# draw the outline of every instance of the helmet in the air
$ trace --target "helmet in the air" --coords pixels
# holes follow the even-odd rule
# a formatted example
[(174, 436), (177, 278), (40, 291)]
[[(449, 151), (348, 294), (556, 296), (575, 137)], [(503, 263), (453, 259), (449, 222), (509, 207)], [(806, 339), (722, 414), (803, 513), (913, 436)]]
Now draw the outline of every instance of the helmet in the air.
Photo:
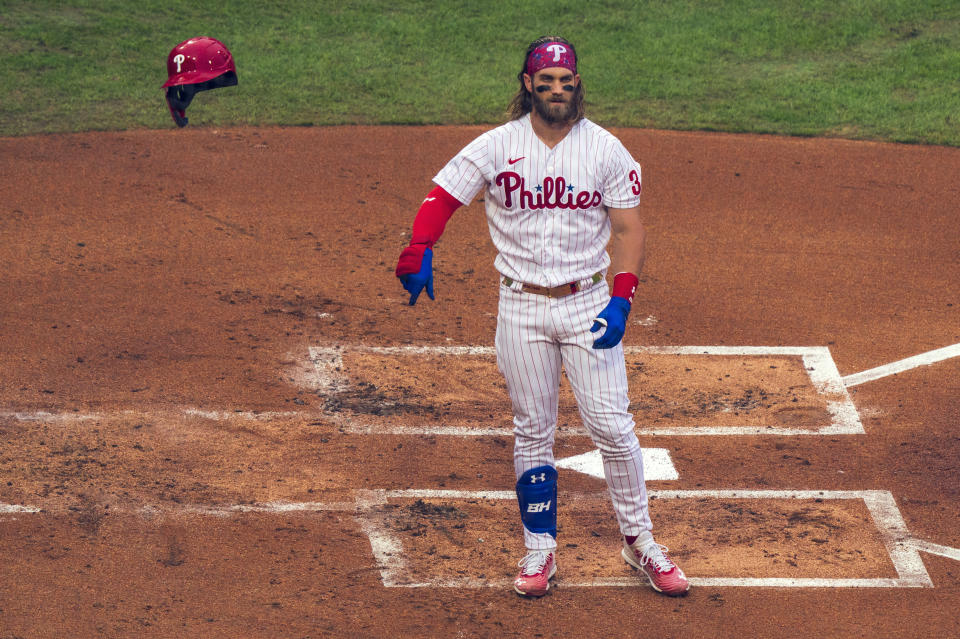
[(168, 80), (163, 86), (166, 92), (166, 98), (171, 115), (178, 126), (186, 126), (188, 122), (185, 112), (197, 92), (238, 84), (235, 64), (231, 53), (223, 43), (213, 38), (203, 36), (189, 39), (176, 45), (170, 52), (167, 59)]

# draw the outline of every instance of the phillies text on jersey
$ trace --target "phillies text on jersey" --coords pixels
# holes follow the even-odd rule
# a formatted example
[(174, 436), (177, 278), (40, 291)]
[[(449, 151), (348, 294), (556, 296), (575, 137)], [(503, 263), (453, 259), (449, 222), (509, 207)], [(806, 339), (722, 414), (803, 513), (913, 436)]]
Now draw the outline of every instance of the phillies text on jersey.
[(535, 134), (529, 114), (483, 134), (468, 145), (436, 175), (433, 181), (462, 202), (469, 203), (483, 189), (489, 229), (498, 254), (494, 265), (500, 273), (517, 281), (549, 287), (585, 279), (607, 268), (610, 262), (606, 249), (610, 236), (610, 225), (607, 208), (631, 208), (638, 205), (641, 191), (640, 167), (617, 138), (588, 119), (581, 119), (554, 148), (547, 147)]

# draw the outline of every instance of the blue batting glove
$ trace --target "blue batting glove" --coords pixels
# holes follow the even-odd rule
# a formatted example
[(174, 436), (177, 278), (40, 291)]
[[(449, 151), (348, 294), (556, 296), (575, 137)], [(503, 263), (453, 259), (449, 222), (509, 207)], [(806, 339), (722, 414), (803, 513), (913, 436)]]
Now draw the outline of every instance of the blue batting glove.
[(619, 344), (625, 332), (627, 318), (631, 308), (630, 302), (624, 298), (615, 295), (610, 300), (607, 306), (599, 313), (590, 330), (591, 334), (598, 332), (602, 326), (606, 327), (604, 333), (595, 340), (592, 347), (596, 349), (607, 349), (612, 348)]
[(420, 268), (418, 272), (403, 275), (399, 278), (403, 287), (411, 294), (409, 305), (414, 305), (425, 287), (430, 300), (434, 300), (432, 264), (432, 250), (428, 247), (424, 252)]

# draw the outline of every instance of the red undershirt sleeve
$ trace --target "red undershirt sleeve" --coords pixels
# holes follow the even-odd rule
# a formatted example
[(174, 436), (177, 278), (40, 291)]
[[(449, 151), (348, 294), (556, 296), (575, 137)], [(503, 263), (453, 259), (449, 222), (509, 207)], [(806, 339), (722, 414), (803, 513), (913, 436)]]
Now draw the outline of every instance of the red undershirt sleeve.
[(438, 185), (428, 195), (422, 204), (414, 220), (410, 244), (401, 253), (396, 270), (396, 274), (399, 278), (406, 274), (417, 273), (421, 268), (425, 252), (432, 247), (442, 234), (447, 223), (455, 210), (463, 204)]
[(456, 209), (460, 207), (462, 203), (439, 186), (436, 186), (427, 196), (421, 205), (414, 220), (410, 245), (424, 244), (430, 249), (443, 233), (446, 224)]

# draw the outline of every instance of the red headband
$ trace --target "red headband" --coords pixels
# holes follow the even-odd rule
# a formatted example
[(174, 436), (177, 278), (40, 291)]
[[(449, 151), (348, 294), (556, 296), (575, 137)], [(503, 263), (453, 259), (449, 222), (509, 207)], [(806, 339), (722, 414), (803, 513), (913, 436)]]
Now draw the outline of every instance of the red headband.
[(576, 73), (576, 60), (571, 46), (560, 42), (548, 42), (539, 46), (528, 56), (526, 64), (526, 73), (532, 76), (537, 72), (545, 68), (562, 67)]

